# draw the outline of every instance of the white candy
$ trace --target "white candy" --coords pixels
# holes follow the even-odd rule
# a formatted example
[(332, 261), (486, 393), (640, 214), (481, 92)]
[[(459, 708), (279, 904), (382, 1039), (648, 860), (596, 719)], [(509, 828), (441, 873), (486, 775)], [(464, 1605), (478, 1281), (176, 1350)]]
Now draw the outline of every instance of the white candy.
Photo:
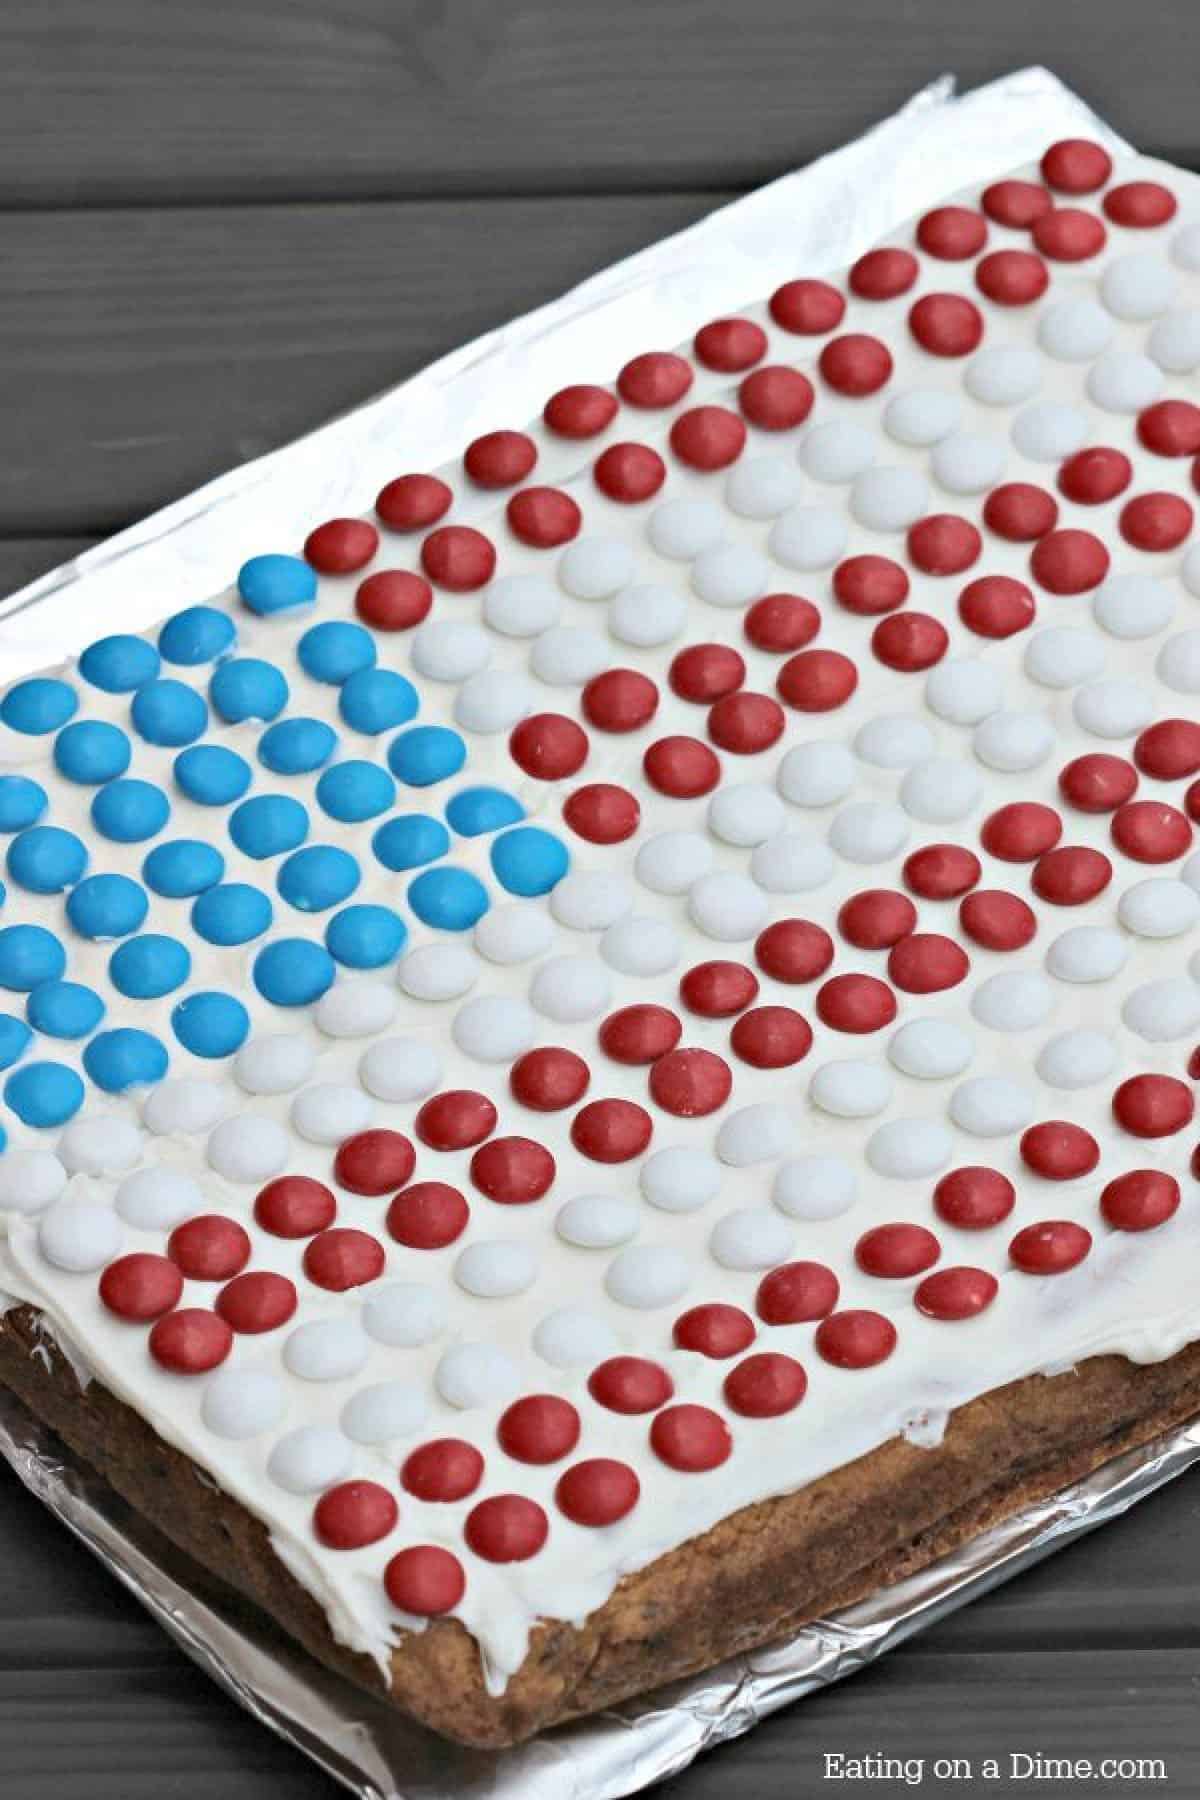
[(1200, 985), (1173, 975), (1145, 983), (1131, 990), (1122, 1004), (1121, 1016), (1125, 1025), (1147, 1043), (1165, 1043), (1192, 1036), (1200, 1025)]
[(535, 575), (512, 575), (490, 581), (484, 593), (483, 616), (490, 627), (503, 635), (520, 638), (533, 637), (558, 623), (562, 607), (561, 595), (542, 577)]
[(530, 653), (531, 673), (550, 686), (580, 686), (611, 665), (611, 646), (604, 636), (587, 628), (568, 626), (555, 626), (534, 640)]
[(784, 1106), (768, 1102), (763, 1102), (742, 1108), (728, 1115), (719, 1128), (716, 1143), (717, 1155), (723, 1163), (735, 1167), (747, 1167), (757, 1163), (775, 1160), (786, 1152), (792, 1144), (795, 1129), (793, 1112)]
[(687, 621), (687, 602), (682, 594), (666, 586), (641, 584), (628, 588), (610, 602), (608, 612), (609, 630), (618, 641), (637, 647), (648, 648), (666, 644), (679, 636)]
[(402, 990), (413, 999), (435, 1002), (458, 998), (467, 992), (479, 976), (479, 964), (468, 945), (438, 940), (409, 950), (399, 964), (397, 979)]
[(364, 1129), (370, 1122), (373, 1111), (370, 1097), (359, 1086), (323, 1081), (303, 1090), (292, 1102), (290, 1116), (293, 1129), (307, 1141), (315, 1144), (334, 1145)]
[(719, 543), (725, 535), (725, 521), (719, 507), (706, 500), (672, 499), (660, 503), (653, 509), (647, 524), (647, 536), (652, 546), (660, 555), (675, 560), (689, 561)]
[(1070, 626), (1052, 626), (1039, 631), (1027, 641), (1023, 659), (1024, 672), (1040, 685), (1055, 690), (1064, 690), (1092, 680), (1102, 672), (1105, 660), (1104, 645), (1093, 632)]
[(690, 581), (693, 592), (703, 601), (720, 608), (742, 608), (763, 593), (769, 583), (770, 571), (765, 558), (751, 546), (739, 543), (721, 543), (701, 553), (692, 564)]
[(536, 1282), (538, 1271), (537, 1257), (530, 1246), (519, 1241), (481, 1240), (470, 1245), (459, 1254), (453, 1265), (454, 1278), (465, 1291), (479, 1298), (492, 1299), (509, 1297), (526, 1292)]
[(180, 1078), (166, 1080), (150, 1091), (143, 1104), (142, 1117), (146, 1128), (157, 1135), (194, 1134), (210, 1129), (220, 1118), (229, 1105), (226, 1093), (217, 1083), (200, 1079)]
[(1153, 939), (1165, 939), (1177, 936), (1193, 928), (1200, 919), (1200, 894), (1185, 881), (1168, 877), (1153, 877), (1134, 884), (1121, 895), (1118, 905), (1118, 918), (1127, 929), (1142, 937)]
[(575, 1196), (560, 1208), (555, 1219), (555, 1231), (564, 1242), (583, 1249), (607, 1249), (619, 1247), (636, 1235), (640, 1221), (639, 1209), (634, 1202), (622, 1196), (599, 1194)]
[(286, 1401), (283, 1389), (277, 1378), (266, 1370), (236, 1366), (222, 1369), (210, 1378), (204, 1391), (201, 1412), (205, 1424), (216, 1436), (235, 1441), (245, 1441), (274, 1428), (284, 1416)]
[(491, 1344), (467, 1342), (456, 1345), (443, 1354), (434, 1372), (434, 1385), (444, 1401), (459, 1410), (495, 1405), (513, 1396), (521, 1385), (520, 1368), (502, 1348)]
[(899, 791), (900, 804), (910, 816), (924, 823), (952, 823), (968, 817), (980, 803), (983, 790), (979, 775), (969, 764), (948, 758), (932, 757), (906, 772)]
[(888, 402), (883, 415), (884, 429), (893, 440), (914, 448), (929, 447), (954, 430), (958, 423), (961, 412), (960, 403), (955, 395), (945, 390), (914, 388), (896, 395)]
[(1118, 677), (1092, 683), (1080, 689), (1075, 695), (1072, 709), (1077, 725), (1096, 736), (1107, 739), (1117, 739), (1131, 736), (1143, 729), (1154, 716), (1155, 705), (1152, 693), (1132, 679)]
[(532, 1336), (532, 1346), (536, 1354), (550, 1366), (564, 1370), (592, 1368), (618, 1351), (621, 1345), (611, 1326), (602, 1317), (578, 1308), (561, 1308), (547, 1315), (536, 1326)]
[(101, 1269), (119, 1253), (123, 1235), (119, 1219), (111, 1208), (94, 1200), (68, 1196), (59, 1200), (39, 1216), (38, 1241), (42, 1257), (56, 1268), (71, 1273), (86, 1273)]
[(1135, 414), (1158, 399), (1164, 386), (1162, 373), (1155, 363), (1139, 352), (1117, 350), (1107, 354), (1096, 361), (1088, 372), (1086, 383), (1088, 397), (1102, 409), (1119, 414)]
[(751, 880), (732, 871), (718, 870), (703, 876), (692, 886), (688, 898), (688, 915), (694, 925), (707, 936), (721, 942), (737, 942), (753, 936), (766, 924), (768, 904), (762, 890)]
[(534, 686), (522, 673), (511, 669), (487, 669), (467, 678), (454, 700), (453, 715), (455, 722), (466, 730), (486, 735), (508, 732), (536, 707), (537, 695)]
[(953, 1139), (946, 1127), (936, 1120), (902, 1119), (890, 1121), (876, 1128), (867, 1141), (866, 1158), (873, 1170), (885, 1178), (910, 1180), (932, 1176), (947, 1167), (953, 1152)]
[(830, 567), (841, 559), (846, 549), (848, 534), (843, 514), (830, 508), (800, 506), (782, 515), (772, 529), (768, 542), (769, 554), (786, 567), (803, 572)]
[(1200, 222), (1184, 226), (1173, 237), (1170, 248), (1171, 259), (1178, 266), (1190, 272), (1200, 271)]
[(410, 641), (410, 656), (414, 668), (428, 679), (443, 683), (459, 683), (484, 668), (492, 655), (492, 643), (485, 630), (470, 621), (439, 616), (427, 619), (414, 633)]
[(92, 1116), (83, 1115), (73, 1120), (61, 1133), (56, 1146), (58, 1157), (70, 1174), (83, 1173), (93, 1175), (118, 1174), (132, 1168), (141, 1155), (142, 1135), (135, 1125), (118, 1117)]
[(907, 841), (910, 829), (909, 821), (901, 808), (884, 802), (864, 801), (845, 806), (834, 818), (829, 829), (829, 846), (846, 861), (866, 865), (885, 861), (897, 854)]
[(286, 1167), (291, 1151), (291, 1139), (284, 1127), (273, 1119), (247, 1114), (237, 1114), (219, 1123), (210, 1134), (206, 1146), (207, 1161), (216, 1173), (234, 1183), (261, 1183), (280, 1173)]
[(1111, 340), (1114, 328), (1111, 319), (1100, 305), (1089, 297), (1081, 296), (1052, 303), (1043, 309), (1037, 327), (1038, 341), (1043, 349), (1058, 360), (1071, 362), (1090, 361), (1103, 351)]
[(339, 1422), (345, 1435), (356, 1443), (373, 1446), (411, 1437), (425, 1425), (429, 1410), (423, 1387), (411, 1382), (390, 1381), (369, 1385), (355, 1393), (342, 1409)]
[(971, 1063), (975, 1046), (970, 1034), (951, 1021), (928, 1018), (912, 1020), (898, 1029), (888, 1044), (888, 1058), (904, 1074), (920, 1080), (940, 1080), (959, 1074)]
[(619, 1252), (607, 1268), (604, 1285), (610, 1298), (622, 1305), (645, 1310), (673, 1303), (688, 1289), (692, 1275), (691, 1264), (679, 1249), (667, 1245), (633, 1245)]
[(752, 878), (767, 892), (788, 894), (811, 891), (825, 884), (832, 876), (836, 865), (833, 854), (825, 843), (794, 833), (784, 833), (757, 846), (751, 856), (750, 869)]
[(1060, 1034), (1048, 1040), (1039, 1054), (1036, 1063), (1037, 1073), (1046, 1084), (1058, 1089), (1071, 1091), (1095, 1084), (1108, 1078), (1116, 1067), (1117, 1051), (1111, 1039), (1099, 1031), (1080, 1029)]
[(550, 902), (551, 910), (558, 923), (573, 930), (592, 932), (604, 930), (630, 913), (635, 897), (621, 876), (598, 870), (577, 870), (570, 873), (554, 887)]
[(66, 1186), (67, 1173), (56, 1156), (47, 1151), (11, 1149), (0, 1161), (0, 1212), (7, 1211), (28, 1215), (40, 1212), (57, 1200)]
[(1030, 347), (1002, 345), (980, 350), (967, 364), (963, 379), (968, 393), (981, 404), (998, 407), (1012, 407), (1032, 398), (1039, 390), (1043, 376), (1043, 363), (1037, 352)]
[(267, 1462), (267, 1476), (278, 1487), (291, 1494), (302, 1495), (317, 1493), (340, 1481), (350, 1468), (352, 1449), (342, 1433), (326, 1425), (308, 1424), (286, 1434), (275, 1443)]
[(777, 786), (784, 799), (799, 807), (827, 807), (846, 797), (857, 780), (854, 758), (847, 746), (831, 740), (811, 740), (796, 745), (787, 751), (779, 765), (776, 776)]
[(924, 721), (912, 714), (880, 714), (866, 721), (855, 734), (854, 749), (859, 758), (878, 767), (893, 769), (907, 768), (932, 756), (936, 746), (934, 734)]
[(1055, 750), (1056, 740), (1053, 726), (1046, 716), (1038, 712), (1001, 710), (992, 714), (977, 726), (972, 739), (973, 752), (986, 766), (1001, 772), (1023, 772), (1039, 766)]
[(600, 954), (610, 967), (620, 973), (644, 978), (663, 974), (676, 966), (682, 953), (682, 946), (677, 932), (668, 920), (636, 915), (620, 921), (606, 930), (599, 943)]
[(879, 1066), (855, 1059), (829, 1061), (816, 1071), (809, 1086), (810, 1099), (822, 1110), (838, 1118), (866, 1118), (882, 1112), (891, 1101), (894, 1083), (888, 1072)]
[(362, 1324), (369, 1336), (377, 1342), (395, 1348), (410, 1348), (424, 1345), (440, 1335), (447, 1323), (447, 1309), (444, 1297), (438, 1290), (420, 1283), (397, 1282), (372, 1287), (362, 1309)]
[(855, 479), (850, 496), (850, 510), (855, 519), (867, 529), (883, 532), (896, 532), (905, 530), (925, 514), (929, 507), (929, 486), (920, 472), (910, 467), (894, 466), (866, 470)]
[(673, 1213), (689, 1213), (701, 1209), (715, 1197), (721, 1185), (721, 1168), (707, 1151), (683, 1146), (671, 1146), (652, 1153), (641, 1165), (639, 1180), (644, 1199), (660, 1210)]
[(502, 966), (517, 965), (544, 954), (555, 939), (554, 925), (546, 912), (527, 901), (514, 901), (489, 908), (476, 924), (473, 934), (474, 947), (492, 963)]
[(529, 993), (531, 1004), (542, 1015), (559, 1023), (578, 1023), (598, 1016), (608, 1008), (611, 997), (611, 980), (604, 966), (595, 958), (582, 956), (560, 956), (546, 960), (534, 974)]
[(1193, 627), (1166, 640), (1159, 650), (1155, 665), (1155, 673), (1160, 681), (1175, 692), (1190, 695), (1200, 693), (1200, 628)]
[(368, 980), (348, 980), (335, 983), (319, 1001), (314, 1010), (314, 1022), (326, 1036), (336, 1039), (353, 1039), (377, 1035), (392, 1023), (398, 1007), (394, 990), (380, 982)]
[(793, 1159), (780, 1166), (774, 1181), (771, 1196), (776, 1207), (793, 1219), (814, 1222), (835, 1218), (847, 1212), (856, 1202), (858, 1195), (857, 1177), (852, 1166), (841, 1158), (831, 1155), (811, 1155)]
[(937, 445), (932, 452), (931, 467), (935, 479), (946, 491), (958, 495), (971, 495), (986, 492), (1003, 478), (1007, 457), (1003, 444), (981, 433), (955, 433)]
[(1190, 373), (1200, 366), (1200, 309), (1192, 308), (1169, 313), (1156, 324), (1147, 341), (1148, 354), (1163, 370), (1173, 373)]
[(412, 1038), (392, 1037), (373, 1044), (363, 1055), (358, 1066), (358, 1075), (365, 1089), (378, 1100), (395, 1103), (422, 1099), (437, 1087), (442, 1078), (441, 1060), (433, 1046)]
[(1054, 991), (1039, 973), (1023, 970), (1007, 970), (989, 977), (978, 986), (971, 999), (971, 1013), (981, 1024), (996, 1031), (1017, 1032), (1031, 1029), (1045, 1022), (1054, 1007)]
[(532, 1009), (523, 1001), (514, 997), (493, 994), (478, 996), (467, 1001), (456, 1014), (451, 1030), (454, 1042), (465, 1055), (486, 1063), (510, 1063), (530, 1047), (536, 1034), (537, 1024)]
[(143, 1231), (168, 1232), (187, 1219), (204, 1212), (204, 1200), (199, 1186), (189, 1175), (168, 1168), (148, 1167), (128, 1176), (117, 1190), (114, 1203), (117, 1212), (130, 1226)]
[(877, 446), (874, 436), (859, 424), (849, 420), (835, 420), (829, 423), (811, 427), (800, 447), (799, 462), (813, 480), (828, 484), (848, 483), (867, 469), (875, 460)]
[(773, 790), (760, 783), (733, 783), (720, 787), (708, 803), (707, 821), (710, 832), (725, 843), (742, 848), (753, 847), (781, 833), (787, 818), (784, 804)]
[(232, 1066), (235, 1079), (245, 1092), (257, 1095), (275, 1095), (293, 1091), (309, 1078), (315, 1064), (315, 1048), (308, 1038), (294, 1033), (279, 1033), (251, 1037), (238, 1053)]
[(1139, 252), (1116, 258), (1109, 262), (1100, 280), (1100, 296), (1107, 310), (1120, 320), (1138, 322), (1153, 318), (1166, 311), (1174, 298), (1176, 282), (1169, 265), (1153, 252)]
[(1034, 1104), (1031, 1094), (1018, 1083), (1006, 1077), (973, 1077), (954, 1090), (950, 1103), (950, 1117), (960, 1129), (978, 1137), (995, 1137), (1010, 1134), (1023, 1128), (1033, 1116)]
[(1034, 403), (1016, 414), (1012, 425), (1011, 434), (1014, 445), (1022, 455), (1033, 461), (1045, 463), (1057, 462), (1072, 454), (1086, 442), (1089, 429), (1088, 414), (1060, 403)]
[(1194, 890), (1200, 893), (1200, 851), (1197, 851), (1187, 858), (1182, 867), (1180, 872), (1182, 879)]
[(569, 595), (582, 600), (600, 600), (609, 598), (632, 579), (635, 571), (632, 551), (622, 540), (596, 536), (584, 536), (575, 540), (563, 553), (558, 562), (557, 575), (560, 584)]
[(1046, 969), (1056, 978), (1076, 983), (1093, 983), (1110, 979), (1120, 971), (1128, 958), (1129, 946), (1120, 933), (1101, 926), (1078, 926), (1067, 929), (1052, 941), (1046, 953)]
[(998, 675), (992, 666), (976, 658), (954, 657), (945, 660), (930, 670), (925, 683), (925, 701), (930, 710), (947, 722), (964, 726), (977, 724), (1002, 705), (1003, 691)]
[(314, 1382), (343, 1380), (360, 1372), (370, 1355), (371, 1347), (368, 1336), (355, 1319), (343, 1317), (330, 1317), (311, 1320), (296, 1327), (289, 1335), (283, 1347), (283, 1361), (287, 1369), (300, 1379)]
[[(635, 875), (642, 885), (654, 892), (666, 895), (683, 894), (703, 875), (711, 869), (714, 858), (713, 846), (708, 838), (694, 832), (667, 831), (646, 839), (637, 852), (634, 867)], [(556, 896), (565, 883), (561, 883), (555, 890)]]
[(715, 1261), (730, 1270), (757, 1271), (768, 1269), (789, 1260), (795, 1241), (794, 1231), (778, 1213), (765, 1208), (743, 1208), (727, 1214), (715, 1224), (709, 1238), (709, 1251)]
[(726, 479), (725, 492), (726, 505), (737, 515), (755, 520), (775, 518), (797, 503), (803, 490), (803, 483), (798, 469), (782, 457), (765, 456), (745, 461), (738, 461)]
[(1167, 585), (1146, 575), (1124, 574), (1108, 578), (1092, 597), (1092, 611), (1096, 622), (1111, 635), (1120, 639), (1132, 641), (1156, 635), (1170, 623), (1175, 613), (1175, 597)]

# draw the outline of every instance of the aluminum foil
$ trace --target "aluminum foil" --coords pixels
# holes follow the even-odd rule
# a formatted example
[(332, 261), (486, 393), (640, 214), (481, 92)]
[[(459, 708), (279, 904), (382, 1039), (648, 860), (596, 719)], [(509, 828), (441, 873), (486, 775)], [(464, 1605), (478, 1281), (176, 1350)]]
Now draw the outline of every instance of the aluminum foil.
[[(585, 368), (602, 379), (648, 341), (679, 342), (706, 319), (745, 303), (796, 273), (835, 270), (952, 187), (984, 182), (1033, 157), (1054, 137), (1086, 134), (1120, 151), (1128, 147), (1051, 73), (1035, 67), (958, 98), (951, 76), (936, 81), (866, 136), (587, 280), (562, 298), (493, 332), (296, 443), (237, 468), (38, 580), (0, 604), (0, 681), (43, 666), (90, 641), (99, 616), (110, 630), (142, 628), (172, 608), (218, 593), (252, 552), (295, 547), (316, 518), (360, 510), (420, 443), (426, 466), (436, 466), (477, 433), (527, 417), (530, 397), (552, 391)], [(22, 1481), (125, 1583), (184, 1649), (246, 1708), (366, 1800), (616, 1800), (684, 1768), (702, 1751), (746, 1731), (767, 1714), (861, 1667), (908, 1636), (1134, 1503), (1200, 1459), (1200, 1421), (1127, 1454), (1041, 1505), (1030, 1507), (917, 1575), (779, 1644), (503, 1753), (476, 1752), (447, 1744), (322, 1667), (145, 1523), (1, 1388), (0, 1450)]]

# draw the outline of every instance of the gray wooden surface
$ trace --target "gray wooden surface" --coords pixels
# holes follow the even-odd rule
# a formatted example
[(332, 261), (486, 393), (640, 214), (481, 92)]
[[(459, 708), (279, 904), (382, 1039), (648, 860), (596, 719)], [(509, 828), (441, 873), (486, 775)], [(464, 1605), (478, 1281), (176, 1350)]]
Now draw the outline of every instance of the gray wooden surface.
[[(6, 0), (0, 11), (0, 593), (230, 464), (276, 444), (580, 276), (860, 130), (944, 68), (972, 83), (1029, 61), (1051, 65), (1145, 149), (1200, 166), (1200, 5), (1187, 0), (825, 0), (99, 0)], [(991, 1783), (979, 1773), (985, 1756), (1163, 1757), (1172, 1794), (1200, 1795), (1200, 1476), (1192, 1476), (1089, 1539), (924, 1635), (871, 1671), (773, 1720), (671, 1783), (678, 1800), (774, 1800), (825, 1793), (907, 1794), (904, 1781), (825, 1782), (824, 1752), (927, 1759), (921, 1792), (1125, 1796), (1141, 1786), (1126, 1780)], [(331, 1800), (338, 1790), (229, 1703), (5, 1472), (0, 1481), (0, 1791), (5, 1800)], [(975, 1782), (937, 1780), (935, 1756), (972, 1758)]]

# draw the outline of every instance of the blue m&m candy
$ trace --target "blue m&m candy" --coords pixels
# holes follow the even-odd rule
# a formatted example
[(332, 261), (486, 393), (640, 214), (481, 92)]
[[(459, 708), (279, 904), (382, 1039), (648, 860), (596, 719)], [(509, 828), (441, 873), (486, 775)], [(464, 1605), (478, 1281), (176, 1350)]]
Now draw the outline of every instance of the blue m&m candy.
[(53, 1062), (26, 1063), (14, 1071), (5, 1082), (4, 1095), (7, 1104), (22, 1122), (34, 1128), (49, 1128), (63, 1124), (79, 1110), (84, 1098), (84, 1084), (76, 1071), (68, 1066)]
[(16, 683), (0, 701), (0, 720), (12, 729), (27, 735), (39, 735), (58, 730), (74, 715), (79, 704), (75, 690), (65, 681), (49, 677), (35, 677)]
[(297, 656), (302, 668), (314, 680), (333, 685), (339, 685), (355, 673), (373, 667), (377, 658), (376, 645), (371, 633), (362, 626), (349, 621), (327, 620), (313, 626), (303, 634), (297, 645)]
[(99, 1033), (89, 1041), (83, 1052), (83, 1065), (90, 1079), (105, 1092), (120, 1093), (161, 1080), (168, 1069), (168, 1055), (164, 1045), (151, 1033), (134, 1028), (119, 1027)]
[(400, 917), (391, 909), (382, 905), (360, 904), (344, 908), (331, 918), (325, 932), (326, 946), (338, 962), (352, 968), (377, 968), (389, 963), (398, 956), (407, 939), (407, 929)]
[(0, 1013), (0, 1070), (9, 1068), (20, 1058), (32, 1040), (33, 1033), (26, 1022), (12, 1014)]
[(372, 849), (379, 862), (392, 871), (401, 871), (420, 866), (445, 855), (450, 846), (450, 835), (442, 821), (429, 815), (410, 814), (398, 816), (387, 821), (377, 829), (372, 838)]
[(113, 723), (97, 720), (80, 720), (67, 725), (56, 737), (54, 749), (54, 764), (65, 778), (86, 785), (108, 782), (123, 774), (130, 763), (131, 751), (127, 734)]
[(446, 817), (455, 832), (468, 837), (486, 834), (516, 823), (525, 817), (525, 809), (517, 798), (501, 789), (482, 786), (462, 790), (451, 798), (446, 805)]
[(30, 924), (17, 924), (0, 929), (0, 987), (21, 992), (29, 992), (43, 982), (58, 980), (66, 968), (66, 951), (56, 936), (44, 927)]
[(148, 933), (129, 938), (114, 951), (109, 961), (109, 977), (117, 991), (131, 999), (156, 998), (173, 991), (187, 980), (191, 967), (191, 955), (181, 942), (164, 934)]
[(279, 868), (276, 885), (281, 896), (292, 906), (304, 912), (323, 911), (345, 899), (357, 888), (361, 877), (357, 860), (349, 852), (332, 845), (313, 845), (293, 852)]
[(330, 953), (322, 945), (303, 939), (290, 938), (277, 940), (266, 946), (258, 953), (253, 966), (253, 981), (263, 997), (275, 1005), (290, 1007), (308, 1004), (320, 998), (332, 984), (336, 973), (336, 966)]
[(157, 650), (146, 639), (129, 634), (114, 634), (95, 641), (84, 650), (79, 660), (79, 674), (91, 685), (107, 693), (131, 692), (158, 676), (161, 662)]
[(243, 1044), (249, 1032), (250, 1020), (246, 1007), (235, 997), (222, 992), (210, 991), (190, 994), (174, 1008), (171, 1014), (172, 1029), (180, 1043), (195, 1055), (209, 1059), (229, 1057)]
[(97, 1027), (105, 1012), (105, 1005), (100, 995), (83, 984), (62, 980), (43, 982), (29, 994), (26, 1004), (26, 1016), (33, 1028), (45, 1035), (70, 1040), (86, 1037)]
[(158, 635), (158, 649), (165, 660), (176, 665), (195, 666), (216, 660), (231, 650), (236, 638), (236, 628), (232, 619), (227, 613), (207, 605), (194, 605), (172, 615), (164, 624)]
[(388, 809), (395, 802), (396, 786), (391, 775), (379, 765), (362, 760), (349, 760), (334, 765), (323, 772), (316, 785), (316, 796), (319, 804), (328, 815), (342, 822), (355, 823), (374, 817)]
[(305, 841), (309, 830), (308, 812), (300, 801), (290, 796), (275, 794), (261, 794), (242, 802), (229, 817), (229, 831), (232, 841), (246, 855), (257, 860), (266, 859), (296, 848)]
[(156, 846), (147, 856), (142, 866), (142, 877), (153, 892), (167, 898), (186, 898), (201, 893), (220, 882), (225, 868), (224, 858), (215, 847), (200, 840), (175, 839)]
[(237, 587), (242, 600), (249, 609), (261, 617), (311, 604), (317, 596), (317, 577), (312, 568), (300, 558), (288, 555), (267, 553), (253, 557), (241, 566), (237, 579)]
[(126, 843), (141, 842), (155, 835), (166, 826), (171, 807), (166, 795), (157, 785), (135, 778), (124, 778), (112, 782), (100, 789), (93, 799), (90, 810), (93, 823), (99, 832), (112, 841)]
[(48, 804), (47, 794), (40, 784), (25, 776), (9, 774), (0, 776), (0, 832), (14, 832), (32, 825), (40, 819)]
[(6, 858), (7, 872), (15, 883), (30, 892), (47, 894), (62, 893), (81, 879), (87, 866), (88, 852), (82, 841), (73, 833), (58, 827), (38, 825), (21, 832), (10, 841)]
[(224, 883), (210, 888), (195, 900), (190, 916), (193, 929), (207, 942), (226, 947), (241, 945), (258, 936), (271, 925), (273, 914), (272, 902), (266, 894), (247, 883)]
[(483, 883), (468, 870), (448, 866), (424, 871), (410, 883), (407, 892), (409, 904), (422, 922), (439, 929), (462, 931), (471, 928), (489, 907), (489, 896)]
[(466, 744), (458, 733), (445, 726), (416, 726), (399, 734), (392, 742), (388, 751), (388, 764), (394, 774), (408, 785), (420, 787), (431, 785), (457, 773), (466, 762)]
[(245, 657), (232, 659), (219, 665), (212, 676), (209, 686), (209, 698), (220, 717), (228, 723), (274, 720), (286, 705), (289, 695), (288, 684), (281, 671), (272, 664), (261, 659)]
[(135, 729), (146, 742), (163, 747), (180, 747), (192, 743), (204, 733), (208, 723), (208, 709), (203, 697), (183, 682), (165, 677), (149, 682), (137, 690), (131, 704), (131, 719)]
[(521, 826), (503, 833), (491, 846), (490, 861), (497, 878), (508, 892), (525, 898), (548, 893), (566, 874), (569, 863), (569, 853), (564, 843), (548, 831), (535, 826)]
[(299, 716), (278, 721), (263, 733), (258, 744), (258, 757), (265, 767), (280, 775), (292, 775), (311, 772), (323, 766), (334, 752), (337, 742), (337, 734), (327, 722), (306, 716)]
[(251, 785), (253, 773), (247, 760), (227, 746), (211, 744), (196, 744), (182, 751), (173, 762), (173, 777), (180, 791), (197, 804), (215, 806), (229, 805), (243, 796)]
[(105, 873), (86, 877), (70, 891), (66, 904), (67, 917), (80, 936), (93, 940), (116, 939), (138, 930), (144, 921), (148, 908), (147, 896), (140, 884), (128, 877), (118, 874)]
[(392, 669), (363, 668), (350, 675), (341, 688), (338, 703), (340, 716), (351, 729), (366, 734), (377, 734), (407, 722), (416, 716), (419, 708), (418, 692), (407, 678)]

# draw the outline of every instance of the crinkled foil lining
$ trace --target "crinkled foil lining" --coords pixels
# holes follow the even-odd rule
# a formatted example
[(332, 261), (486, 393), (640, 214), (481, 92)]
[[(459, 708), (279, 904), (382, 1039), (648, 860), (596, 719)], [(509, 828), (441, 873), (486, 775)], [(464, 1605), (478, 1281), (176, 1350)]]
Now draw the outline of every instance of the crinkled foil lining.
[[(318, 518), (359, 510), (420, 444), (425, 465), (435, 466), (478, 432), (525, 419), (534, 399), (586, 370), (602, 379), (648, 342), (677, 343), (708, 318), (744, 303), (797, 273), (835, 270), (951, 188), (986, 180), (1035, 157), (1054, 137), (1085, 134), (1125, 150), (1114, 133), (1047, 71), (1031, 68), (959, 98), (945, 76), (864, 137), (593, 277), (558, 300), (466, 346), (415, 377), (293, 444), (231, 472), (36, 581), (0, 605), (0, 681), (48, 664), (92, 638), (97, 617), (112, 631), (147, 626), (164, 611), (220, 592), (248, 554), (295, 547)], [(908, 1636), (1133, 1504), (1200, 1459), (1200, 1420), (1114, 1460), (1051, 1500), (1026, 1510), (902, 1583), (775, 1646), (505, 1752), (478, 1752), (447, 1744), (321, 1666), (154, 1531), (10, 1395), (0, 1388), (0, 1450), (22, 1481), (117, 1575), (191, 1657), (252, 1713), (365, 1800), (613, 1800), (685, 1768), (700, 1752), (746, 1731), (768, 1714), (861, 1667)]]

